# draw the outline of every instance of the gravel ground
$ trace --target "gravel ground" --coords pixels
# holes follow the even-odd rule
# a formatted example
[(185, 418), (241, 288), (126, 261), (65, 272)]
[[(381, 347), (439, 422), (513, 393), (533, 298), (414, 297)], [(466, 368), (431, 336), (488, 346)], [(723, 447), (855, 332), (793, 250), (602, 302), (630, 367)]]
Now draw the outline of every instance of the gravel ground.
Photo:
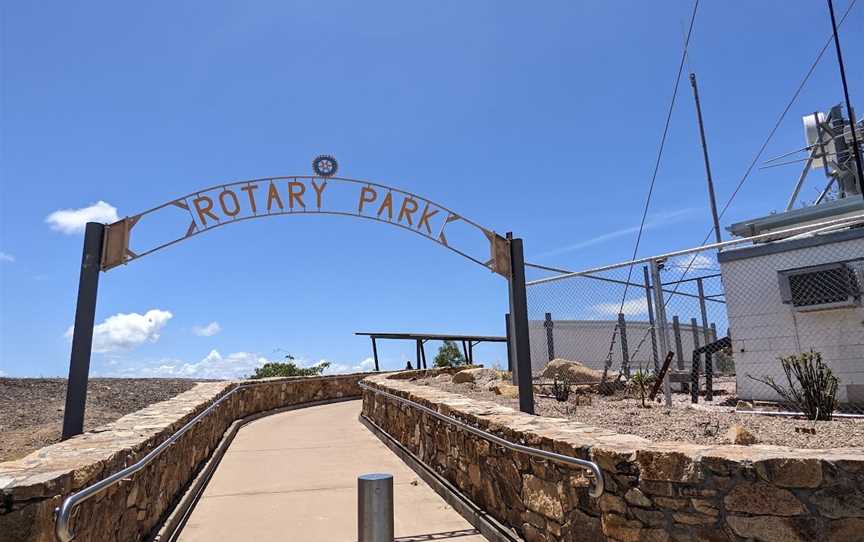
[[(20, 458), (37, 449), (59, 441), (61, 432), (65, 397), (66, 379), (36, 379), (0, 378), (0, 462)], [(110, 422), (153, 403), (166, 400), (193, 387), (196, 381), (181, 379), (129, 379), (91, 378), (89, 382), (84, 429), (89, 430)]]
[[(707, 444), (726, 444), (725, 432), (733, 425), (740, 425), (755, 435), (759, 443), (805, 448), (864, 447), (864, 419), (837, 419), (827, 422), (813, 422), (803, 419), (735, 413), (733, 405), (737, 402), (730, 394), (715, 395), (715, 405), (708, 405), (701, 398), (697, 408), (692, 408), (688, 394), (674, 393), (672, 408), (649, 402), (650, 408), (642, 408), (638, 395), (621, 391), (611, 396), (602, 396), (594, 393), (572, 394), (568, 402), (561, 402), (535, 393), (535, 411), (542, 416), (567, 418), (616, 431), (640, 436), (656, 441), (678, 441)], [(429, 378), (414, 382), (474, 398), (496, 402), (518, 410), (518, 400), (505, 398), (472, 383), (455, 384), (451, 382)], [(734, 383), (719, 382), (715, 388), (734, 389)], [(815, 434), (800, 433), (794, 428), (815, 429)]]

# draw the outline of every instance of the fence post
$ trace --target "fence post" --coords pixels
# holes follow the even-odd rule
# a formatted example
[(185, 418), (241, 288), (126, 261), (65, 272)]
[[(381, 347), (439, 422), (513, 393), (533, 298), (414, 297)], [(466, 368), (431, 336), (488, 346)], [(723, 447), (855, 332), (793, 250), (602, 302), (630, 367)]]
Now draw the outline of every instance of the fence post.
[(621, 341), (622, 362), (621, 366), (622, 372), (627, 379), (630, 379), (629, 351), (627, 339), (625, 318), (623, 313), (618, 313), (618, 324)]
[(522, 239), (514, 238), (508, 232), (507, 237), (510, 248), (510, 263), (511, 273), (509, 279), (509, 290), (510, 312), (513, 330), (512, 337), (513, 344), (512, 348), (518, 379), (520, 411), (534, 415), (534, 406), (529, 329), (523, 246)]
[(651, 283), (648, 266), (643, 266), (643, 273), (645, 288), (647, 310), (649, 321), (652, 351), (655, 375), (659, 374), (660, 368), (657, 341), (657, 336), (655, 326), (655, 320), (651, 290)]
[(553, 329), (554, 324), (552, 318), (551, 313), (546, 312), (545, 315), (544, 326), (546, 330), (548, 356), (549, 362), (556, 358), (555, 356)]
[(105, 227), (100, 223), (90, 222), (86, 224), (79, 280), (79, 284), (75, 316), (62, 431), (61, 439), (65, 440), (83, 432), (83, 428), (95, 316), (99, 276), (101, 265), (103, 238)]
[[(674, 338), (677, 361), (677, 370), (684, 370), (683, 346), (680, 327), (679, 315), (673, 315), (673, 323), (672, 323)], [(681, 392), (687, 392), (689, 386), (685, 383), (681, 383)]]
[(675, 345), (677, 360), (677, 367), (679, 370), (684, 368), (683, 349), (681, 334), (680, 329), (680, 323), (678, 315), (673, 315), (673, 330)]
[[(704, 339), (705, 346), (713, 342), (711, 338), (711, 330), (709, 326), (705, 299), (703, 279), (700, 276), (697, 280), (697, 284)], [(713, 387), (713, 369), (712, 356), (711, 352), (705, 351), (705, 363), (704, 367), (706, 384), (706, 390), (705, 401), (713, 401), (712, 385)]]
[[(650, 262), (650, 267), (655, 297), (655, 305), (656, 319), (658, 326), (659, 347), (661, 352), (666, 353), (669, 351), (669, 342), (667, 332), (667, 323), (664, 298), (660, 273), (660, 263), (656, 260), (652, 259)], [(671, 391), (670, 378), (667, 370), (663, 383), (664, 393), (666, 406), (671, 406)]]
[(698, 402), (699, 384), (699, 372), (700, 356), (694, 352), (700, 348), (699, 328), (698, 323), (696, 318), (691, 318), (690, 322), (693, 342), (693, 349), (691, 375), (691, 400), (694, 404)]

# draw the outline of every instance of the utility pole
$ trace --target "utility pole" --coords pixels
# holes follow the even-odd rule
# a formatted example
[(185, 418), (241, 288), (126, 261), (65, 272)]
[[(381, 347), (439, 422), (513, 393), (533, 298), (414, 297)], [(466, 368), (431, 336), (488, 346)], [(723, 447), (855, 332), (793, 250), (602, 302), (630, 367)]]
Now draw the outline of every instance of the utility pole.
[(709, 197), (715, 235), (715, 239), (718, 244), (722, 242), (714, 188), (708, 153), (707, 143), (704, 130), (700, 101), (695, 73), (690, 73), (690, 80), (695, 101), (699, 131), (700, 135), (706, 172)]
[(864, 198), (864, 169), (862, 169), (862, 163), (859, 142), (856, 133), (856, 121), (849, 96), (844, 64), (841, 50), (832, 0), (827, 0), (829, 9), (833, 32), (833, 36), (836, 50), (847, 111), (851, 125), (853, 149), (856, 163), (856, 168), (858, 180), (858, 188)]

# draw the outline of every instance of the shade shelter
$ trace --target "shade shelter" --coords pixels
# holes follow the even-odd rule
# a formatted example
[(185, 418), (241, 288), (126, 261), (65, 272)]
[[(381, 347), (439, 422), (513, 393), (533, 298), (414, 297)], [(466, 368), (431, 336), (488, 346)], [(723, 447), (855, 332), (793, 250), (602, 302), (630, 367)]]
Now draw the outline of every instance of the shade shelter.
[[(355, 335), (371, 337), (373, 356), (376, 371), (380, 371), (377, 350), (377, 340), (381, 339), (400, 340), (413, 340), (416, 344), (416, 358), (417, 368), (428, 368), (425, 352), (424, 344), (431, 340), (435, 340), (461, 342), (464, 356), (469, 364), (473, 364), (473, 347), (484, 342), (507, 342), (507, 336), (460, 335), (420, 333), (393, 333), (371, 332), (355, 332)], [(510, 363), (508, 355), (508, 371)]]

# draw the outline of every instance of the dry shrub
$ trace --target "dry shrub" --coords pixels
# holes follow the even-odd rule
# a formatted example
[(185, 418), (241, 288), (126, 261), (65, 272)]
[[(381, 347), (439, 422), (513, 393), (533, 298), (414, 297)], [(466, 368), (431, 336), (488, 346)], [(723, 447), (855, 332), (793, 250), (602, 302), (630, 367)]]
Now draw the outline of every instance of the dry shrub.
[(839, 382), (830, 369), (823, 361), (821, 353), (812, 351), (780, 358), (781, 364), (789, 386), (778, 385), (770, 375), (762, 379), (747, 375), (751, 379), (768, 385), (785, 400), (802, 412), (811, 420), (829, 421), (836, 407), (836, 394)]

